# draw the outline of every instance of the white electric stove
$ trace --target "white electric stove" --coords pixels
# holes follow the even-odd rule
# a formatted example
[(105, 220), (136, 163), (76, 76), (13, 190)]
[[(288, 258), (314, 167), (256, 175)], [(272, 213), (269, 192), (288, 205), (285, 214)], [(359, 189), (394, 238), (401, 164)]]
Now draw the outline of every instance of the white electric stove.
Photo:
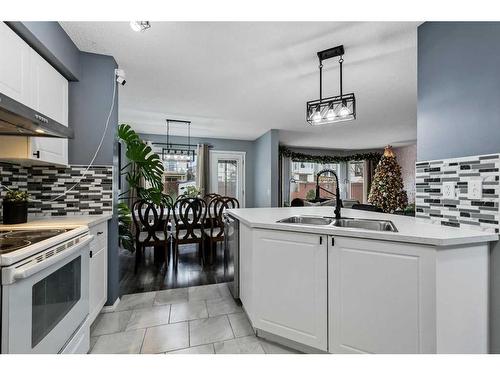
[(89, 345), (89, 327), (87, 321), (89, 311), (88, 292), (90, 243), (92, 239), (86, 226), (64, 227), (64, 228), (28, 226), (0, 227), (1, 314), (1, 353), (87, 353)]

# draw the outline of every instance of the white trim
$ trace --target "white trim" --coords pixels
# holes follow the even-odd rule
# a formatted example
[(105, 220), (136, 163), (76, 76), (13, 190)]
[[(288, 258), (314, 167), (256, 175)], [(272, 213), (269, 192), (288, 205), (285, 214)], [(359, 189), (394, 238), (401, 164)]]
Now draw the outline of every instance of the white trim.
[(219, 150), (215, 149), (213, 150), (209, 150), (209, 163), (210, 167), (209, 171), (210, 179), (210, 189), (212, 190), (212, 159), (214, 154), (219, 154), (223, 155), (225, 154), (232, 155), (236, 157), (241, 157), (242, 164), (241, 167), (241, 190), (240, 188), (241, 195), (241, 199), (239, 199), (241, 209), (245, 207), (246, 195), (246, 182), (245, 178), (246, 172), (246, 151), (233, 151)]
[(114, 305), (107, 305), (102, 307), (101, 313), (107, 313), (114, 312), (114, 311), (118, 305), (120, 301), (120, 298), (117, 298), (113, 304)]

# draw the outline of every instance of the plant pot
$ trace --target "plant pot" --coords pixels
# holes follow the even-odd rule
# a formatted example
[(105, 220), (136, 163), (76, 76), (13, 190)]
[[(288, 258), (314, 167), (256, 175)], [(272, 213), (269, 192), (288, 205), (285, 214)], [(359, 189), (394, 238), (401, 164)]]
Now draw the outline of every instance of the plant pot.
[(27, 222), (28, 210), (28, 202), (23, 202), (3, 201), (3, 224), (18, 224)]

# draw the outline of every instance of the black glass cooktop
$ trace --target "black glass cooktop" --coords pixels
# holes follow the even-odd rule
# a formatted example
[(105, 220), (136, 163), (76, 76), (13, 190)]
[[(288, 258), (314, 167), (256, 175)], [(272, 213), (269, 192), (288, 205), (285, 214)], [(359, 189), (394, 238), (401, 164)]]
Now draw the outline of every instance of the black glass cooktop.
[(38, 230), (0, 230), (0, 254), (5, 254), (22, 248), (30, 245), (44, 240), (63, 233), (70, 229), (40, 229)]

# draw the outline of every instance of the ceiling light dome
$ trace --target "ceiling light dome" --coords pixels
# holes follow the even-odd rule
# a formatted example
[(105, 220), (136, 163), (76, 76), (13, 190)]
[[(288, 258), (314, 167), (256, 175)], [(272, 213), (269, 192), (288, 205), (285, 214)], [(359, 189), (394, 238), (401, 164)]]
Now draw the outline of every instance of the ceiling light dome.
[(150, 28), (151, 26), (149, 22), (150, 21), (131, 21), (130, 24), (131, 29), (136, 32), (139, 32), (144, 31)]
[(320, 122), (322, 118), (321, 112), (318, 107), (318, 109), (316, 109), (312, 116), (312, 121), (315, 123)]
[(326, 114), (326, 119), (330, 121), (333, 121), (335, 119), (336, 115), (335, 110), (334, 112), (333, 108), (329, 108)]
[(348, 106), (343, 105), (339, 112), (339, 116), (341, 117), (345, 117), (351, 114), (350, 110), (346, 107)]

